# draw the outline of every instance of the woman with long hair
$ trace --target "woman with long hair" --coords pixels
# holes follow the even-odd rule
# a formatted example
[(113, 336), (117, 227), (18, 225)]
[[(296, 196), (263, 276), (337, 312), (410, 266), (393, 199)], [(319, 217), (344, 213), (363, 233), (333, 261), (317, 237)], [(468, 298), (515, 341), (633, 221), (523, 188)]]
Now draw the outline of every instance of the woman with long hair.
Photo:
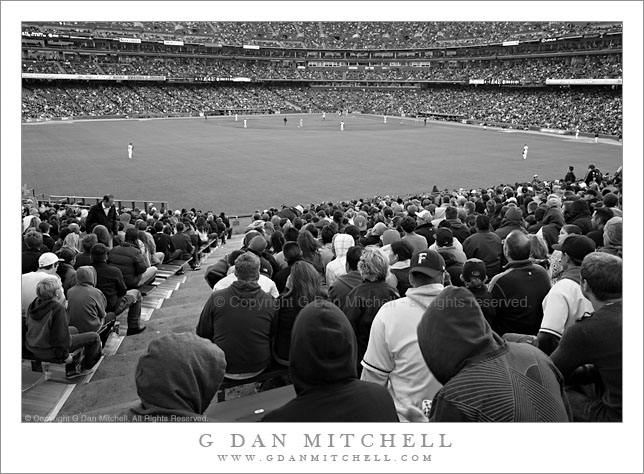
[(550, 261), (548, 258), (548, 253), (547, 246), (543, 240), (535, 234), (528, 234), (527, 236), (530, 242), (531, 246), (530, 256), (529, 258), (533, 263), (541, 266), (545, 269), (548, 270), (550, 266)]
[[(198, 242), (200, 247), (206, 245), (211, 237), (211, 229), (205, 217), (199, 216), (195, 222), (195, 230), (198, 236)], [(210, 246), (203, 250), (206, 253), (210, 253)]]
[(280, 364), (288, 365), (292, 327), (298, 314), (303, 307), (317, 299), (328, 299), (328, 295), (320, 280), (318, 272), (310, 263), (303, 261), (296, 261), (291, 268), (291, 273), (287, 281), (287, 290), (278, 299), (278, 306), (277, 327), (273, 350), (274, 359)]
[(287, 263), (285, 257), (284, 259), (283, 247), (286, 242), (284, 235), (280, 230), (276, 230), (271, 236), (271, 244), (274, 258), (280, 270), (287, 267)]
[(312, 265), (319, 274), (324, 278), (325, 272), (322, 261), (322, 257), (319, 251), (321, 244), (308, 230), (301, 230), (296, 240), (302, 251), (303, 259)]
[(112, 238), (108, 230), (105, 226), (99, 224), (93, 228), (92, 233), (97, 234), (98, 243), (102, 243), (109, 249), (113, 248)]

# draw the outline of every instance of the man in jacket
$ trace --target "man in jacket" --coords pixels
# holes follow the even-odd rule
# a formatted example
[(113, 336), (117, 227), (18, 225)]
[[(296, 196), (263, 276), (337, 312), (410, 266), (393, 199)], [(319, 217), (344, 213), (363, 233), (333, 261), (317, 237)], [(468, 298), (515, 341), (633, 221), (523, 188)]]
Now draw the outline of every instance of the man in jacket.
[(146, 326), (140, 321), (141, 313), (141, 295), (139, 291), (135, 289), (128, 290), (120, 270), (115, 266), (107, 263), (107, 247), (100, 243), (96, 243), (91, 250), (91, 257), (92, 265), (95, 269), (97, 274), (96, 288), (102, 291), (106, 298), (107, 302), (106, 312), (113, 312), (118, 315), (125, 310), (128, 309), (127, 319), (128, 323), (127, 336), (135, 335), (145, 330)]
[(463, 249), (468, 259), (473, 258), (477, 258), (485, 262), (486, 270), (486, 275), (491, 279), (500, 272), (500, 263), (503, 250), (502, 239), (495, 232), (491, 232), (489, 217), (483, 214), (476, 217), (476, 233), (467, 238), (463, 243)]
[(533, 263), (529, 258), (531, 248), (531, 244), (526, 234), (516, 229), (506, 237), (504, 244), (504, 254), (508, 262), (504, 272), (497, 275), (490, 281), (489, 288), (496, 310), (496, 314), (491, 328), (500, 336), (507, 332), (533, 335), (537, 335), (543, 316), (542, 303), (551, 286), (550, 278), (547, 271), (542, 267)]
[(96, 225), (102, 225), (106, 227), (110, 233), (112, 237), (118, 233), (118, 226), (116, 210), (114, 204), (114, 196), (110, 194), (104, 196), (102, 201), (91, 207), (86, 218), (86, 228), (90, 233)]
[(458, 217), (458, 211), (456, 207), (451, 206), (446, 208), (445, 213), (445, 219), (449, 224), (455, 238), (462, 244), (470, 235), (469, 229)]
[(262, 290), (258, 283), (260, 262), (258, 257), (251, 252), (246, 252), (235, 259), (235, 275), (238, 279), (225, 289), (212, 292), (201, 313), (195, 334), (216, 344), (225, 352), (227, 361), (226, 378), (241, 380), (254, 377), (264, 371), (271, 361), (271, 350), (272, 340), (275, 330), (277, 309), (274, 298)]

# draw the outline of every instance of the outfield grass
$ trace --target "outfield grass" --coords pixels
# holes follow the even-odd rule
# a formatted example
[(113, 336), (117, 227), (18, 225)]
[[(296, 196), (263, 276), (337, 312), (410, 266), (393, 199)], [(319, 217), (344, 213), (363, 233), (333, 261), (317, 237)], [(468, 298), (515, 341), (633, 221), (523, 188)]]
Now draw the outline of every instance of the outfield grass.
[[(91, 121), (26, 124), (22, 126), (22, 183), (46, 195), (102, 196), (108, 192), (123, 200), (169, 201), (171, 208), (192, 207), (239, 215), (281, 204), (314, 203), (379, 195), (402, 195), (430, 191), (435, 184), (440, 188), (476, 187), (530, 180), (535, 173), (545, 179), (563, 178), (569, 164), (574, 165), (578, 176), (583, 175), (589, 163), (594, 163), (603, 171), (614, 172), (622, 163), (622, 146), (617, 142), (554, 136), (530, 132), (510, 132), (448, 123), (419, 121), (388, 117), (386, 125), (381, 117), (355, 115), (343, 118), (346, 131), (340, 132), (340, 117), (328, 113), (325, 120), (319, 115), (288, 115), (288, 124), (284, 125), (283, 116), (249, 116), (244, 130), (242, 116), (236, 123), (234, 118)], [(134, 160), (127, 159), (127, 145), (130, 141), (135, 145)], [(528, 160), (520, 158), (524, 143), (529, 145)], [(298, 127), (300, 117), (304, 127)]]

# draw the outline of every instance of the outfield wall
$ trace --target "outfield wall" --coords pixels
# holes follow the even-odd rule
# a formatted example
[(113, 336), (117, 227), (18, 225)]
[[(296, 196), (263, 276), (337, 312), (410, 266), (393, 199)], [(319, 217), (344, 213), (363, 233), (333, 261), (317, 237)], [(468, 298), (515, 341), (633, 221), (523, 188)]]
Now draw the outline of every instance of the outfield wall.
[[(178, 114), (134, 114), (130, 116), (124, 115), (80, 116), (33, 119), (25, 119), (22, 123), (39, 123), (84, 120), (116, 120), (139, 119), (147, 119), (152, 118), (156, 119), (177, 118), (203, 118), (203, 115), (198, 113), (190, 114)], [(529, 126), (521, 124), (497, 122), (484, 122), (479, 120), (469, 119), (460, 119), (458, 120), (441, 120), (449, 122), (480, 126), (487, 126), (495, 128), (532, 131), (551, 134), (562, 135), (575, 135), (576, 131), (572, 130), (566, 130)], [(270, 111), (266, 109), (260, 110), (255, 109), (251, 110), (229, 109), (230, 114), (216, 114), (212, 111), (208, 111), (208, 116), (214, 118), (228, 116), (232, 116), (234, 112), (243, 115), (264, 115), (277, 114), (300, 115), (296, 112), (290, 111)], [(372, 111), (355, 111), (354, 113), (365, 115), (371, 115), (382, 118), (382, 114), (373, 114)], [(613, 135), (599, 134), (598, 138), (607, 139), (619, 140), (620, 137)], [(410, 120), (415, 120), (421, 117), (409, 116), (386, 115), (389, 117), (400, 118)], [(584, 132), (579, 132), (579, 136), (587, 138), (593, 138), (595, 134)], [(430, 114), (435, 118), (444, 114)], [(301, 115), (311, 115), (312, 111), (308, 113), (301, 113)]]

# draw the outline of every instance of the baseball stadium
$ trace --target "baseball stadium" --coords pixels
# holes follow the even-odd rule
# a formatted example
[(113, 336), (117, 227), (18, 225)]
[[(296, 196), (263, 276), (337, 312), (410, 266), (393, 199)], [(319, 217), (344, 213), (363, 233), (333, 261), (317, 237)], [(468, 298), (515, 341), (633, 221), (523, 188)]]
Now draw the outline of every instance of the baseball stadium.
[[(624, 143), (624, 21), (24, 21), (20, 25), (20, 162), (22, 254), (21, 426), (93, 423), (171, 422), (176, 427), (201, 422), (230, 424), (296, 422), (343, 424), (448, 422), (553, 423), (622, 422), (622, 298)], [(268, 436), (236, 434), (227, 449), (232, 455), (267, 442)], [(442, 434), (433, 445), (448, 443)]]

